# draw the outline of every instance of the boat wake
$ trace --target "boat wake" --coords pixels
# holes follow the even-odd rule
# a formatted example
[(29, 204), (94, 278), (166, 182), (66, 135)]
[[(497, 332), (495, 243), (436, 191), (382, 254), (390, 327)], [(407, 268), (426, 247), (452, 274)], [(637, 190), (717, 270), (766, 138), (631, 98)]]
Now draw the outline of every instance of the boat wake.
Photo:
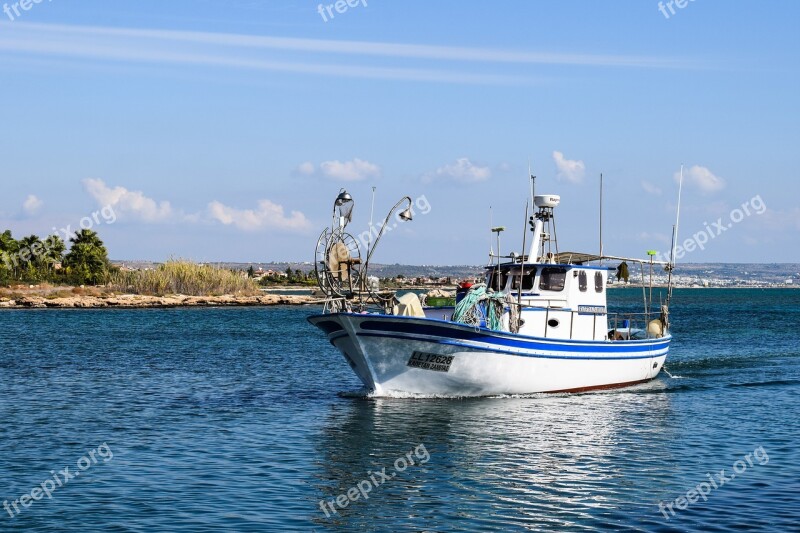
[(665, 366), (661, 369), (672, 379), (685, 379), (685, 377), (684, 376), (676, 375), (671, 374), (668, 370), (666, 366)]

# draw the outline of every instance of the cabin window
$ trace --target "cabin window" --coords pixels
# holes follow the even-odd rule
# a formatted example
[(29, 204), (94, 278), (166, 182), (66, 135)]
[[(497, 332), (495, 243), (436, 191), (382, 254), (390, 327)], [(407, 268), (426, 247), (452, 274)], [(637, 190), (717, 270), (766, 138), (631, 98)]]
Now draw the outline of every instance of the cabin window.
[(587, 275), (585, 271), (580, 271), (578, 276), (579, 284), (579, 288), (580, 292), (586, 292), (588, 286)]
[(555, 291), (561, 291), (565, 288), (566, 273), (566, 269), (554, 267), (547, 267), (542, 269), (539, 286), (540, 290)]
[[(522, 290), (527, 291), (532, 290), (534, 286), (534, 280), (536, 273), (536, 268), (525, 269), (524, 275), (522, 278)], [(512, 277), (512, 290), (518, 290), (520, 283), (520, 273), (518, 272)]]
[(500, 291), (504, 290), (508, 279), (508, 270), (502, 271), (498, 274), (497, 268), (491, 271), (487, 284), (487, 287), (495, 290)]
[(603, 280), (603, 276), (601, 272), (596, 272), (595, 275), (595, 289), (597, 293), (599, 293), (603, 292), (603, 286), (604, 282)]

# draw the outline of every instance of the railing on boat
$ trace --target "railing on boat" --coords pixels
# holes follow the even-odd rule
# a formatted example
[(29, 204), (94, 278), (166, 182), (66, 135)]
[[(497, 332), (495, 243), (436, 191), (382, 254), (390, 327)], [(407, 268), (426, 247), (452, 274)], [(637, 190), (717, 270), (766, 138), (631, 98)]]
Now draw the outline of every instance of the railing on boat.
[[(593, 338), (597, 338), (597, 316), (606, 316), (608, 329), (604, 334), (604, 338), (612, 341), (631, 340), (632, 331), (644, 331), (647, 339), (651, 337), (647, 332), (647, 327), (651, 320), (660, 316), (660, 310), (652, 310), (648, 312), (625, 312), (625, 311), (610, 313), (598, 311), (582, 310), (564, 310), (553, 306), (554, 302), (563, 302), (563, 300), (539, 300), (539, 302), (546, 302), (548, 305), (534, 305), (513, 303), (510, 305), (520, 305), (522, 310), (544, 311), (545, 315), (543, 337), (548, 338), (548, 330), (553, 327), (549, 325), (551, 312), (570, 313), (570, 331), (568, 339), (574, 340), (574, 329), (575, 315), (593, 315)], [(441, 317), (447, 321), (451, 320), (451, 316), (445, 314)], [(615, 338), (609, 338), (611, 334)]]

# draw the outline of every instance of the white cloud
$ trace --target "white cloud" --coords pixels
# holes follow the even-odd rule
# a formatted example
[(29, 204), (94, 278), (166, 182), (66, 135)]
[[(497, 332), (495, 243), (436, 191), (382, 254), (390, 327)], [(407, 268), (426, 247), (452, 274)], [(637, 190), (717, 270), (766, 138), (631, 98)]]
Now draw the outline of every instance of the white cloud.
[(344, 162), (337, 160), (321, 162), (318, 168), (313, 163), (309, 161), (301, 163), (295, 170), (295, 174), (301, 176), (320, 176), (328, 178), (335, 181), (361, 181), (370, 178), (379, 178), (381, 175), (381, 168), (377, 165), (365, 160), (354, 158), (353, 160)]
[(661, 188), (651, 183), (646, 181), (642, 181), (641, 186), (644, 191), (650, 194), (660, 196), (663, 192)]
[[(684, 180), (687, 184), (695, 186), (705, 192), (715, 192), (723, 189), (726, 185), (725, 180), (713, 174), (708, 168), (699, 165), (695, 165), (684, 171)], [(676, 172), (674, 176), (676, 182), (680, 180), (680, 172)]]
[(554, 151), (552, 156), (558, 172), (557, 179), (564, 179), (572, 183), (578, 183), (582, 182), (585, 172), (585, 164), (579, 160), (570, 160), (565, 158), (563, 153), (558, 151)]
[(233, 225), (242, 230), (252, 231), (264, 228), (304, 231), (310, 228), (310, 223), (302, 212), (292, 211), (289, 217), (285, 215), (283, 206), (262, 198), (258, 203), (257, 209), (238, 209), (227, 206), (217, 201), (212, 201), (208, 206), (209, 213), (212, 218), (226, 225)]
[(380, 166), (361, 159), (356, 158), (351, 161), (347, 161), (341, 162), (337, 160), (322, 162), (320, 165), (320, 171), (322, 175), (331, 179), (341, 181), (359, 181), (371, 178), (379, 178), (381, 174)]
[(172, 207), (168, 201), (159, 202), (147, 197), (140, 191), (132, 191), (120, 186), (109, 188), (102, 179), (84, 179), (83, 183), (86, 190), (97, 202), (101, 206), (111, 206), (118, 215), (129, 215), (147, 222), (156, 222), (166, 220), (173, 215)]
[(458, 181), (470, 183), (471, 182), (479, 182), (488, 180), (491, 176), (491, 169), (487, 166), (483, 166), (472, 163), (467, 157), (456, 159), (455, 163), (446, 165), (437, 169), (435, 173), (436, 177), (451, 179)]
[(296, 170), (297, 174), (305, 175), (309, 176), (314, 174), (316, 170), (314, 164), (311, 162), (304, 162), (299, 165)]
[(43, 203), (39, 198), (32, 194), (27, 196), (27, 197), (23, 204), (23, 210), (25, 214), (29, 215), (33, 215), (37, 213), (43, 204)]

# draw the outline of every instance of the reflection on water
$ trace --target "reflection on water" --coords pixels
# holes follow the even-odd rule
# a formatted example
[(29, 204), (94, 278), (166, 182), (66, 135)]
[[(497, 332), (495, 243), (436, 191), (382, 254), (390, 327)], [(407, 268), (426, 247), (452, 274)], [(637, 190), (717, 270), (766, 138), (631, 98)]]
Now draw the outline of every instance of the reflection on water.
[[(433, 529), (439, 524), (460, 524), (466, 529), (498, 528), (525, 525), (548, 528), (576, 527), (601, 517), (610, 523), (631, 505), (625, 490), (655, 494), (659, 481), (652, 455), (661, 454), (663, 460), (669, 460), (669, 449), (653, 450), (647, 442), (666, 444), (672, 439), (670, 395), (643, 394), (639, 391), (565, 396), (454, 400), (358, 399), (332, 409), (318, 441), (321, 473), (317, 481), (320, 498), (333, 499), (366, 478), (369, 471), (391, 468), (396, 459), (422, 442), (432, 456), (428, 464), (412, 467), (373, 491), (367, 500), (359, 499), (330, 519), (320, 512), (317, 523), (343, 530), (382, 530), (378, 525), (383, 521), (408, 527), (419, 526), (421, 518)], [(631, 448), (630, 441), (641, 443)]]

